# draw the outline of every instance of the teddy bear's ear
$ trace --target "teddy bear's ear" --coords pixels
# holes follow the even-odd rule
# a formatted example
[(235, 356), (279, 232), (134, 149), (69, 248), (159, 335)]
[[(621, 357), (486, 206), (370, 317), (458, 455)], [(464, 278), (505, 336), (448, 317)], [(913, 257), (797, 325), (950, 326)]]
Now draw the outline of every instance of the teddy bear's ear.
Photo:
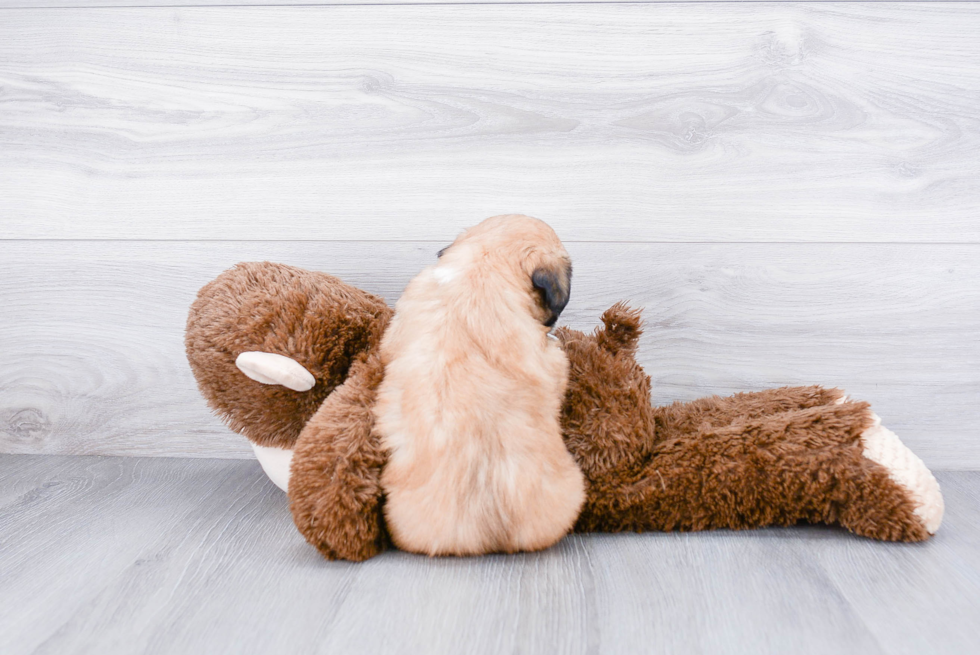
[(641, 310), (629, 307), (625, 302), (618, 302), (602, 314), (603, 327), (596, 330), (596, 338), (599, 346), (614, 354), (623, 351), (630, 353), (635, 352), (642, 332), (642, 325)]

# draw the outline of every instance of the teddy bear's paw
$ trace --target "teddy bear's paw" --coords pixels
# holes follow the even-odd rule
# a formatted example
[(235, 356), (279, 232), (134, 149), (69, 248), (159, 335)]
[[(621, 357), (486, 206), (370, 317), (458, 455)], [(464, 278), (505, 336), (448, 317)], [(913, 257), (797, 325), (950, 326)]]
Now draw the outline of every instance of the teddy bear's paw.
[(292, 359), (282, 355), (257, 351), (248, 351), (240, 354), (236, 359), (236, 366), (248, 377), (263, 384), (272, 385), (282, 385), (294, 391), (302, 392), (312, 389), (316, 381), (313, 375), (299, 363)]
[(264, 472), (274, 484), (284, 491), (288, 492), (288, 488), (290, 476), (290, 469), (293, 456), (293, 450), (262, 446), (252, 443), (252, 447), (259, 462)]
[(915, 514), (921, 521), (927, 532), (934, 534), (940, 526), (944, 512), (944, 503), (938, 482), (919, 457), (906, 447), (894, 433), (881, 425), (880, 417), (874, 415), (874, 425), (863, 432), (861, 436), (864, 456), (887, 469), (890, 477), (896, 482), (908, 490), (916, 506)]

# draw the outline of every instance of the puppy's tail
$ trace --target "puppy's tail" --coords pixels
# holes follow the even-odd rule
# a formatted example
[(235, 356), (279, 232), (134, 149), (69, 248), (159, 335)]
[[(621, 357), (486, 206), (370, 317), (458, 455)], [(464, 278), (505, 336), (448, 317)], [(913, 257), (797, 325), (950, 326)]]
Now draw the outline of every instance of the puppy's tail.
[(597, 328), (595, 337), (600, 347), (614, 354), (622, 352), (633, 354), (637, 349), (639, 337), (641, 336), (643, 323), (640, 309), (631, 308), (627, 303), (621, 301), (612, 306), (603, 313), (601, 318), (604, 324), (604, 328)]

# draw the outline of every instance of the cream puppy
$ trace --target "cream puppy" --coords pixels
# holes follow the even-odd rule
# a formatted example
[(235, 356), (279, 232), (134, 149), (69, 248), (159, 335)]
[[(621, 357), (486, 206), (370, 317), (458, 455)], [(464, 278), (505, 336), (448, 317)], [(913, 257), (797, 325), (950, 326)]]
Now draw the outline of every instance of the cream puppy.
[(390, 456), (381, 478), (386, 497), (385, 516), (395, 544), (403, 549), (433, 555), (457, 555), (544, 549), (557, 541), (572, 528), (584, 500), (584, 477), (562, 441), (559, 418), (569, 368), (564, 352), (548, 334), (568, 300), (571, 274), (570, 258), (554, 231), (546, 223), (526, 216), (510, 215), (490, 218), (467, 231), (440, 253), (440, 260), (413, 279), (397, 303), (395, 314), (380, 346), (386, 370), (374, 410), (378, 429)]

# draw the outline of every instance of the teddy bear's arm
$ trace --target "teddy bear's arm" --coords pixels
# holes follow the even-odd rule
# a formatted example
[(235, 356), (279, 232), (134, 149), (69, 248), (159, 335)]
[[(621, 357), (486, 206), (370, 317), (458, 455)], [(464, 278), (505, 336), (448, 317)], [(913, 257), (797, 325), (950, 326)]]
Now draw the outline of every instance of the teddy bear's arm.
[(383, 520), (380, 476), (386, 457), (374, 428), (373, 406), (377, 387), (384, 375), (379, 353), (375, 351), (354, 364), (346, 381), (330, 395), (304, 428), (296, 443), (289, 484), (290, 508), (297, 528), (326, 558), (360, 561), (370, 558), (388, 547), (388, 539)]

